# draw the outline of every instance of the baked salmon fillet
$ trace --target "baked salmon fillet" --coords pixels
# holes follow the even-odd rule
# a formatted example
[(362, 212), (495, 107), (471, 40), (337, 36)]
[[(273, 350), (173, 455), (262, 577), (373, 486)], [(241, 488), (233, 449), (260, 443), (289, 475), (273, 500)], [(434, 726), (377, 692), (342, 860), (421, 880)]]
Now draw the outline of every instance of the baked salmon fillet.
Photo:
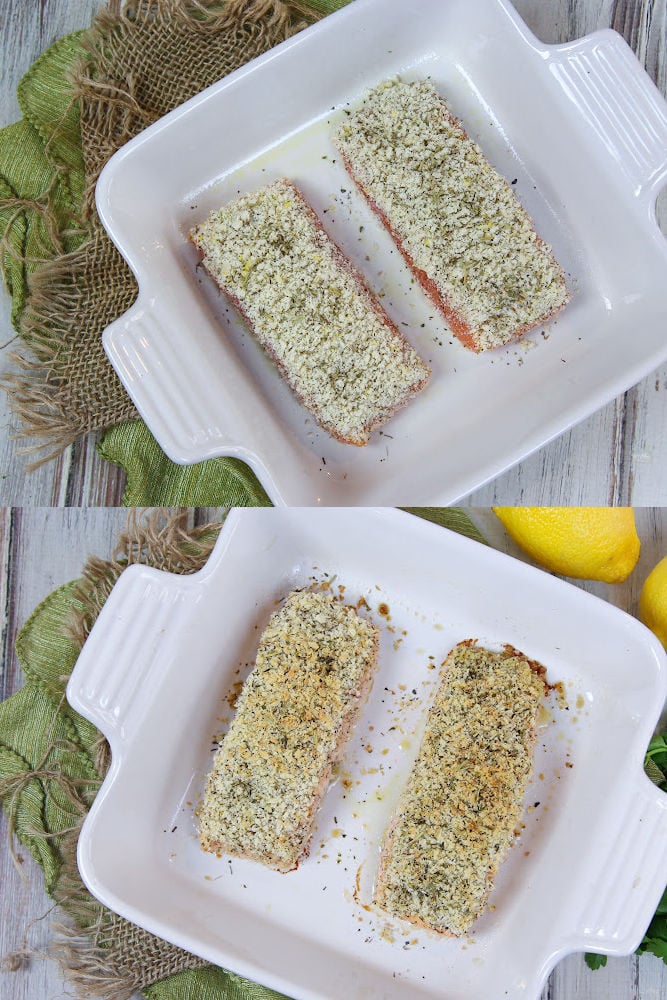
[(355, 612), (324, 593), (292, 592), (272, 618), (261, 636), (255, 664), (238, 698), (236, 715), (213, 762), (199, 816), (200, 844), (205, 850), (248, 858), (284, 872), (296, 868), (300, 858), (307, 853), (316, 812), (329, 785), (332, 772), (370, 690), (377, 663), (378, 629)]
[(475, 645), (472, 639), (455, 646), (443, 665), (444, 674), (428, 715), (420, 751), (382, 845), (374, 902), (392, 915), (452, 937), (466, 934), (484, 908), (496, 873), (514, 839), (514, 832), (522, 812), (525, 789), (532, 769), (537, 713), (547, 688), (544, 668), (508, 645), (500, 654)]
[(476, 352), (504, 345), (554, 316), (570, 299), (564, 275), (549, 246), (536, 234), (530, 218), (506, 181), (496, 172), (429, 81), (405, 82), (395, 79), (379, 84), (367, 94), (361, 105), (350, 113), (334, 139), (347, 171), (390, 233), (415, 276), (461, 342)]
[(345, 444), (366, 445), (372, 430), (380, 426), (425, 385), (431, 372), (391, 321), (351, 263), (324, 230), (317, 216), (293, 182), (283, 179), (234, 200), (213, 213), (190, 235), (201, 254), (205, 269), (236, 306), (299, 399), (326, 431)]

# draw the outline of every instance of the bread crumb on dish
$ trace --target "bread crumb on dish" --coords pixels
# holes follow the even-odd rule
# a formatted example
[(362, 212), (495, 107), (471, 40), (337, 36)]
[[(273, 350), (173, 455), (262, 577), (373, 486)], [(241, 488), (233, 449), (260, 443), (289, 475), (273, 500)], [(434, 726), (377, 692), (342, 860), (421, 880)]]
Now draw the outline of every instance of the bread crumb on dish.
[(292, 182), (283, 179), (241, 196), (216, 211), (190, 234), (202, 257), (204, 267), (239, 310), (296, 395), (325, 430), (341, 442), (362, 446), (368, 442), (371, 431), (383, 424), (425, 385), (431, 372), (395, 326), (347, 258), (326, 233), (310, 205)]
[(377, 663), (379, 636), (376, 626), (358, 616), (355, 609), (324, 593), (296, 591), (289, 594), (283, 606), (272, 616), (260, 639), (256, 661), (238, 699), (236, 716), (215, 758), (200, 811), (200, 843), (204, 850), (247, 858), (284, 872), (296, 868), (300, 858), (307, 853), (316, 811), (330, 783), (334, 767), (371, 688)]
[(514, 840), (515, 829), (521, 817), (526, 786), (532, 770), (537, 715), (547, 688), (544, 667), (507, 645), (502, 652), (492, 652), (468, 640), (457, 645), (445, 660), (440, 685), (428, 714), (420, 751), (383, 841), (374, 903), (394, 916), (452, 937), (466, 934), (485, 907), (497, 871)]
[(392, 78), (369, 91), (360, 106), (350, 112), (334, 139), (349, 173), (392, 237), (414, 274), (462, 344), (477, 352), (504, 345), (554, 316), (569, 300), (565, 277), (549, 246), (536, 234), (532, 222), (510, 186), (492, 167), (477, 144), (471, 140), (433, 85), (427, 80), (407, 82)]

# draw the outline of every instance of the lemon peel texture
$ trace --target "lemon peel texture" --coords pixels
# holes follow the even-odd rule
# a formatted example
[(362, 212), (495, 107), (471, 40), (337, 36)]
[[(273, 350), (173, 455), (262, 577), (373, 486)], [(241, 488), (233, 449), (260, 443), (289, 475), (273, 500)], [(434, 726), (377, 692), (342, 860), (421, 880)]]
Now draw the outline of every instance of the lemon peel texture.
[(640, 620), (653, 632), (667, 649), (667, 557), (664, 557), (654, 568), (644, 582), (640, 596), (638, 612)]
[(494, 511), (513, 540), (537, 563), (552, 572), (578, 579), (596, 580), (611, 583), (621, 583), (629, 576), (638, 561), (640, 550), (633, 509), (626, 507), (493, 507)]

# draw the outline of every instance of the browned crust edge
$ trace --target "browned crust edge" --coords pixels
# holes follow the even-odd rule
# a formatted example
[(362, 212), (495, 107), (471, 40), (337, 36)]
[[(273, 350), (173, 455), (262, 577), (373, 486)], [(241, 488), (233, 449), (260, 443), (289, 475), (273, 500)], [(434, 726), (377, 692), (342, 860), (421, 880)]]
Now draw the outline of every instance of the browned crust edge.
[[(418, 267), (404, 244), (403, 239), (395, 229), (387, 216), (377, 204), (356, 174), (347, 155), (337, 141), (334, 142), (341, 156), (345, 169), (373, 212), (380, 220), (421, 287), (445, 320), (458, 340), (467, 348), (478, 354), (496, 348), (483, 348), (476, 339), (474, 329), (454, 308), (427, 273)], [(536, 327), (547, 322), (558, 314), (570, 300), (570, 295), (561, 266), (557, 260), (551, 247), (536, 233), (533, 223), (525, 209), (521, 206), (531, 223), (531, 228), (539, 245), (548, 252), (552, 265), (560, 271), (561, 277), (560, 283), (565, 293), (562, 303), (533, 321), (525, 324), (515, 330), (509, 338), (497, 347), (505, 347)], [(444, 117), (460, 134), (462, 138), (470, 138), (460, 122), (452, 115), (443, 99), (439, 98)], [(502, 178), (505, 185), (509, 187), (506, 180)]]
[[(319, 784), (309, 810), (299, 825), (300, 837), (300, 848), (290, 864), (285, 864), (284, 860), (272, 855), (261, 855), (250, 852), (239, 852), (231, 850), (223, 841), (200, 841), (201, 847), (208, 852), (228, 855), (260, 863), (282, 873), (286, 873), (297, 869), (300, 862), (308, 856), (316, 816), (323, 799), (330, 785), (334, 768), (342, 755), (346, 743), (370, 694), (378, 664), (379, 642), (379, 628), (367, 619), (363, 619), (373, 631), (373, 648), (368, 667), (355, 696), (351, 699), (350, 704), (341, 726), (336, 744), (322, 773)], [(344, 606), (356, 614), (356, 609), (349, 605)]]
[[(384, 836), (381, 849), (378, 872), (373, 901), (380, 909), (387, 909), (383, 905), (384, 892), (386, 887), (385, 878), (385, 866), (394, 848), (396, 827), (401, 814), (403, 796), (401, 796)], [(460, 934), (434, 927), (417, 917), (399, 915), (397, 919), (419, 926), (444, 937), (461, 937), (467, 933), (485, 909), (493, 886), (495, 876), (509, 850), (509, 846), (504, 854), (497, 858), (495, 868), (489, 869), (487, 877), (487, 890), (481, 900), (478, 914)], [(545, 694), (550, 688), (546, 679), (546, 668), (539, 662), (531, 659), (522, 652), (509, 644), (504, 644), (503, 648), (508, 658), (514, 656), (520, 657), (528, 664), (531, 670), (539, 676), (545, 686)], [(477, 639), (468, 639), (457, 643), (450, 652), (445, 660), (440, 683), (442, 684), (450, 661), (460, 647), (477, 647)], [(526, 741), (528, 750), (533, 754), (537, 736), (536, 726), (534, 723), (527, 735)], [(385, 911), (396, 917), (389, 909)]]
[[(357, 438), (343, 436), (334, 425), (322, 420), (316, 412), (316, 402), (303, 396), (296, 387), (289, 372), (277, 357), (271, 347), (261, 341), (250, 318), (240, 301), (208, 268), (202, 251), (197, 244), (191, 231), (188, 237), (199, 253), (203, 267), (215, 283), (233, 304), (257, 341), (276, 366), (298, 400), (312, 415), (321, 428), (341, 443), (362, 447), (368, 443), (371, 432), (384, 424), (409, 402), (427, 383), (431, 372), (420, 357), (427, 370), (425, 377), (409, 387), (403, 399), (363, 426)], [(360, 293), (378, 317), (398, 340), (404, 353), (408, 350), (417, 353), (381, 306), (371, 291), (362, 275), (324, 228), (321, 221), (308, 201), (292, 181), (287, 178), (281, 178), (282, 182), (290, 187), (307, 212), (316, 230), (320, 232), (333, 248), (337, 262), (353, 279)]]

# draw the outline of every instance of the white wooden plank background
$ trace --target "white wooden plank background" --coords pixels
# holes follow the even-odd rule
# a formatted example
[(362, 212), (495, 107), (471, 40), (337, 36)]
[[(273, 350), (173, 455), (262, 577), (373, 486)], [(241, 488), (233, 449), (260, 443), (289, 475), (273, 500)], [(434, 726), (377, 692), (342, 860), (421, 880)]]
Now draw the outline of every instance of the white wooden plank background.
[[(37, 603), (55, 586), (77, 576), (88, 553), (108, 557), (127, 516), (125, 511), (114, 509), (49, 510), (28, 508), (14, 511), (0, 508), (0, 600), (4, 669), (0, 677), (0, 697), (7, 697), (23, 683), (13, 652), (16, 632)], [(558, 963), (541, 1000), (658, 1000), (667, 997), (667, 966), (652, 955), (609, 960), (607, 968), (593, 973), (585, 966), (582, 955), (573, 955)], [(0, 823), (0, 956), (23, 947), (25, 933), (30, 948), (45, 948), (50, 937), (48, 919), (38, 921), (50, 904), (41, 887), (41, 872), (28, 856), (23, 864), (23, 879), (17, 874), (9, 856), (4, 819)], [(656, 510), (638, 510), (637, 517), (642, 549), (639, 565), (624, 585), (584, 584), (580, 586), (630, 612), (636, 608), (641, 584), (654, 564), (667, 552), (667, 508)], [(54, 963), (33, 958), (28, 966), (16, 972), (0, 971), (0, 996), (5, 1000), (64, 1000), (64, 987), (58, 970)], [(500, 549), (520, 556), (489, 509), (474, 509), (473, 516), (489, 540)], [(201, 522), (215, 516), (215, 511), (199, 511), (188, 516)]]
[[(664, 429), (667, 425), (667, 365), (630, 391), (469, 498), (470, 505), (497, 503), (632, 503), (639, 505), (664, 502), (667, 497), (667, 462), (665, 458)], [(17, 451), (17, 443), (11, 440), (13, 425), (4, 393), (0, 392), (0, 502), (10, 505), (88, 505), (121, 503), (124, 480), (123, 472), (100, 461), (94, 451), (95, 435), (67, 450), (61, 458), (28, 475)], [(546, 42), (562, 42), (612, 24), (629, 40), (662, 90), (667, 93), (666, 0), (514, 0), (515, 5), (532, 30)], [(20, 3), (0, 0), (0, 35), (3, 57), (0, 63), (0, 126), (16, 119), (19, 113), (15, 97), (15, 85), (37, 55), (53, 40), (68, 31), (87, 25), (100, 0), (26, 0)], [(7, 295), (0, 293), (0, 344), (12, 337), (8, 316)]]

